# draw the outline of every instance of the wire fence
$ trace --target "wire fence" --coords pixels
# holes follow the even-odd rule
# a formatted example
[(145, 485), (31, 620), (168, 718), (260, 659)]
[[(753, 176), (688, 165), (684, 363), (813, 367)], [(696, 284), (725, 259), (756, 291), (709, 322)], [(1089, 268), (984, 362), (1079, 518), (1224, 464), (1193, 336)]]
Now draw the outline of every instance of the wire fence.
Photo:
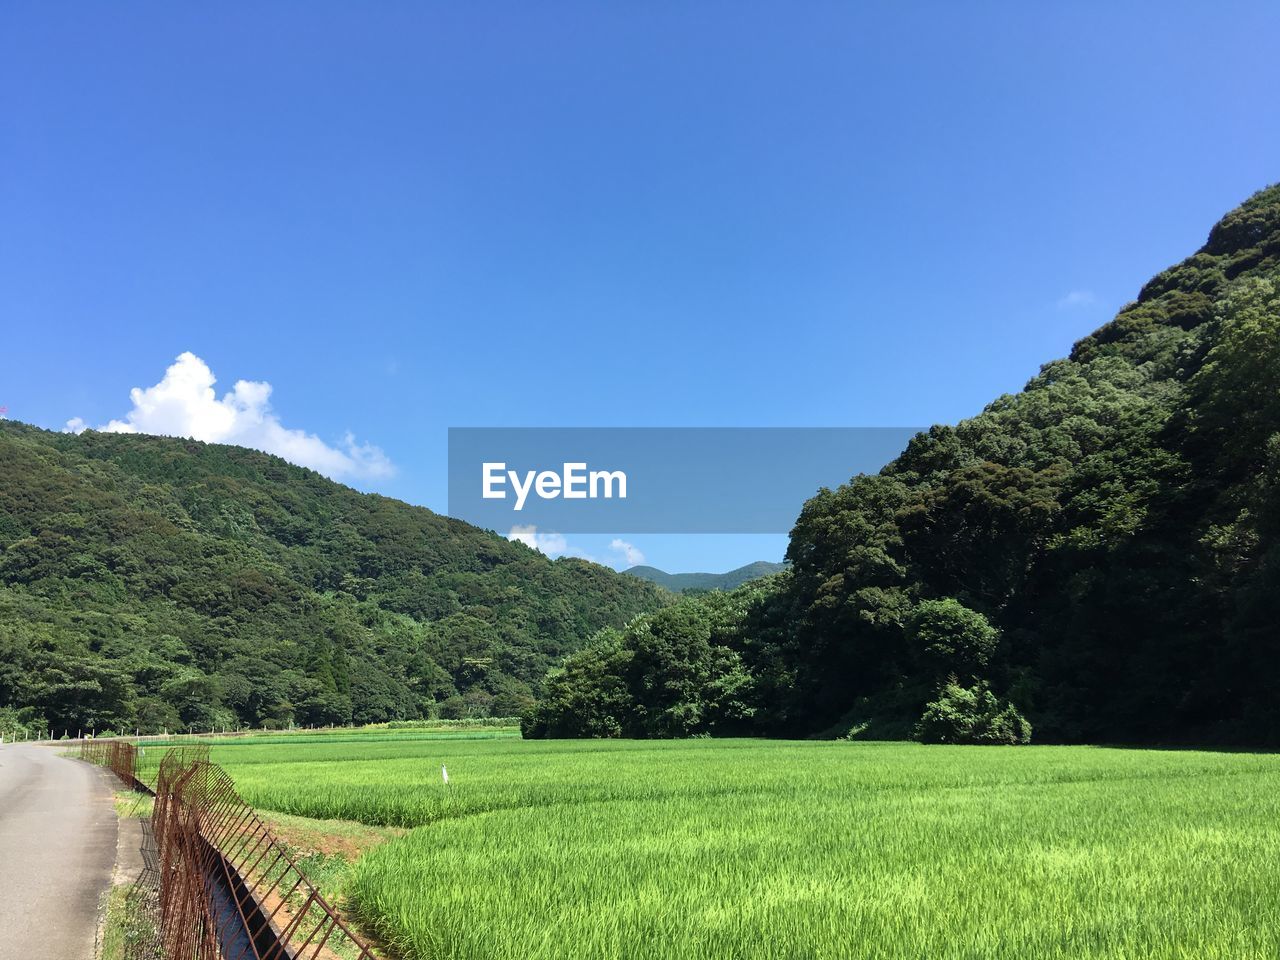
[(158, 784), (160, 766), (165, 760), (186, 766), (198, 762), (208, 762), (210, 758), (210, 743), (194, 740), (184, 740), (177, 742), (155, 745), (138, 744), (135, 761), (135, 777), (153, 792)]
[[(209, 761), (207, 743), (147, 748), (149, 757), (122, 740), (84, 743), (81, 757), (111, 768), (123, 782), (151, 792), (144, 778), (154, 783), (155, 808), (144, 843), (144, 872), (129, 893), (130, 921), (125, 940), (126, 960), (377, 960), (375, 953), (350, 928), (299, 867), (292, 855), (238, 793), (226, 771)], [(147, 777), (154, 764), (154, 778)]]
[(133, 743), (116, 739), (98, 740), (94, 739), (81, 741), (80, 748), (80, 759), (108, 768), (127, 786), (134, 789), (148, 789), (137, 777), (137, 749)]

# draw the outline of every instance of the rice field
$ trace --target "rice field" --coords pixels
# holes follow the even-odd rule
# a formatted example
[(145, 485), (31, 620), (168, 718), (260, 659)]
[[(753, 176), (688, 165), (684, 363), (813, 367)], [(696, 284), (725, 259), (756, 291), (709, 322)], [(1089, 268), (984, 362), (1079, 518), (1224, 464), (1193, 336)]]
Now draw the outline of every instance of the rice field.
[[(403, 728), (374, 725), (352, 729), (339, 727), (315, 730), (256, 732), (191, 737), (153, 738), (135, 741), (138, 748), (135, 771), (141, 782), (154, 786), (160, 765), (171, 747), (192, 745), (278, 747), (264, 754), (269, 762), (285, 761), (292, 755), (277, 748), (284, 746), (309, 748), (321, 744), (355, 743), (361, 745), (359, 752), (366, 753), (368, 745), (375, 743), (392, 743), (520, 739), (519, 727), (513, 724), (501, 725), (471, 721), (444, 721), (438, 726), (416, 725)], [(237, 751), (231, 756), (245, 756)]]
[(1280, 954), (1280, 757), (1258, 754), (1059, 747), (928, 747), (914, 744), (747, 741), (571, 742), (352, 737), (287, 743), (238, 742), (213, 749), (253, 805), (294, 815), (417, 828), (364, 854), (343, 884), (353, 908), (408, 960), (604, 960), (608, 958), (902, 958), (1273, 958)]

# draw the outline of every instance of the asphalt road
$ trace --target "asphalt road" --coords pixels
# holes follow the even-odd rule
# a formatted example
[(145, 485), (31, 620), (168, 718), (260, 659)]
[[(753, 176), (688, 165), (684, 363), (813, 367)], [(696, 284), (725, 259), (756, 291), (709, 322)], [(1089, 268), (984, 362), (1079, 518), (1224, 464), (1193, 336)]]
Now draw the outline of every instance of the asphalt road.
[(92, 960), (100, 899), (111, 883), (117, 847), (117, 821), (112, 804), (113, 782), (107, 772), (80, 762), (59, 757), (54, 749), (27, 745), (0, 745), (0, 960)]

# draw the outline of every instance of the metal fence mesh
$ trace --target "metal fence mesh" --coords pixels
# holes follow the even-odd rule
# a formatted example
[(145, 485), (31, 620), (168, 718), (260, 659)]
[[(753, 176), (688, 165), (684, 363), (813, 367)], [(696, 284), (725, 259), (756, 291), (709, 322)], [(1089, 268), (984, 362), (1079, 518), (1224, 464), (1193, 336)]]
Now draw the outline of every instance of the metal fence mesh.
[[(150, 827), (153, 842), (149, 852), (144, 848), (145, 871), (129, 894), (132, 929), (126, 939), (126, 957), (133, 960), (376, 960), (373, 951), (349, 928), (298, 866), (292, 855), (237, 792), (231, 779), (221, 767), (209, 761), (205, 743), (166, 748), (154, 772), (155, 805)], [(111, 768), (124, 783), (149, 791), (146, 770), (139, 771), (139, 749), (121, 740), (83, 743), (82, 758)]]
[(137, 749), (133, 743), (126, 741), (113, 739), (99, 740), (90, 739), (80, 742), (80, 759), (108, 768), (122, 781), (131, 788), (145, 788), (137, 778)]

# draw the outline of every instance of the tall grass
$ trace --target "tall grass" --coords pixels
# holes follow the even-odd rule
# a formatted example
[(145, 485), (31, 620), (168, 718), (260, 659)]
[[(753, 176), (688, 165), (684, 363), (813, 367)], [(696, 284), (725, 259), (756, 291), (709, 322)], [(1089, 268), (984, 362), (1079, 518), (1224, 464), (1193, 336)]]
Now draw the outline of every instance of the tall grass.
[(410, 958), (522, 958), (903, 958), (1254, 958), (1280, 953), (1280, 756), (1067, 748), (970, 748), (909, 745), (739, 741), (529, 743), (494, 742), (347, 743), (217, 748), (251, 803), (291, 813), (422, 827), (367, 854), (356, 866), (348, 887), (362, 915)]

